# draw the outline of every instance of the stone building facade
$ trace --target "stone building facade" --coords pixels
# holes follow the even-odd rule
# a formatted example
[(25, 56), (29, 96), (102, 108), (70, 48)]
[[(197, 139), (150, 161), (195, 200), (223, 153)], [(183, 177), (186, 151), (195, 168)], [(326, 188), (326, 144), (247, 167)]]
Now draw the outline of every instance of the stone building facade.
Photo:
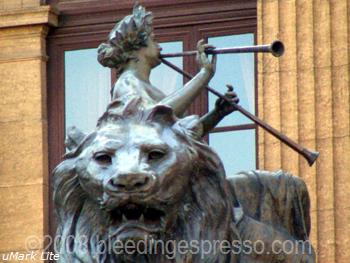
[[(273, 60), (267, 55), (259, 55), (257, 68), (259, 117), (308, 148), (317, 149), (321, 154), (316, 164), (310, 168), (305, 161), (270, 135), (259, 129), (259, 169), (274, 170), (282, 168), (302, 177), (308, 186), (311, 198), (312, 233), (311, 240), (317, 250), (318, 262), (323, 263), (335, 262), (346, 263), (350, 261), (350, 172), (350, 98), (349, 94), (350, 74), (350, 1), (344, 0), (257, 0), (257, 44), (268, 43), (277, 38), (284, 42), (286, 49), (285, 55), (278, 60)], [(49, 233), (49, 198), (48, 135), (47, 79), (47, 63), (49, 58), (46, 49), (47, 35), (51, 27), (57, 27), (60, 15), (56, 9), (40, 0), (0, 0), (0, 201), (0, 256), (12, 252), (25, 252), (28, 237), (38, 237), (30, 245), (33, 250), (42, 251), (50, 240), (43, 237)]]

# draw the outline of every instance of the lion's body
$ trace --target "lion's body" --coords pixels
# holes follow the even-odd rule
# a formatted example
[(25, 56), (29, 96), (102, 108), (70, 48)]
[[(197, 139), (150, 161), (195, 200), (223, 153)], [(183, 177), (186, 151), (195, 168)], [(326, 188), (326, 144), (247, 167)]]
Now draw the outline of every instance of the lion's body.
[[(59, 224), (58, 234), (62, 237), (59, 246), (62, 262), (121, 262), (125, 259), (124, 255), (116, 255), (110, 251), (99, 253), (99, 243), (110, 245), (116, 240), (127, 239), (141, 240), (143, 235), (164, 241), (169, 240), (232, 240), (235, 235), (233, 222), (232, 206), (222, 164), (218, 156), (191, 131), (192, 125), (198, 120), (191, 116), (177, 121), (168, 108), (159, 107), (147, 117), (121, 119), (112, 124), (102, 124), (97, 131), (89, 135), (70, 155), (67, 159), (56, 168), (54, 178), (55, 201)], [(114, 211), (118, 208), (122, 211), (129, 202), (143, 207), (152, 207), (164, 213), (164, 223), (156, 227), (146, 224), (139, 227), (120, 222)], [(155, 181), (141, 189), (127, 190), (115, 187), (109, 181), (126, 174), (135, 174), (152, 177)], [(175, 262), (175, 259), (169, 259), (161, 255), (134, 258), (134, 262), (146, 262), (150, 259), (154, 262)], [(187, 262), (191, 256), (191, 262), (202, 262), (200, 253), (197, 255), (177, 255), (176, 262)], [(218, 253), (201, 255), (210, 262), (222, 262), (228, 256)], [(147, 160), (147, 153), (156, 150), (165, 152), (164, 156), (158, 160)], [(111, 164), (105, 165), (100, 155), (109, 152)], [(148, 213), (144, 212), (146, 222)], [(68, 239), (71, 234), (75, 239)]]
[[(145, 241), (145, 247), (156, 247), (154, 241), (186, 241), (188, 245), (193, 241), (226, 241), (231, 242), (240, 241), (242, 237), (248, 239), (263, 238), (269, 245), (275, 237), (283, 240), (294, 239), (290, 232), (274, 228), (247, 215), (238, 220), (234, 215), (235, 207), (241, 201), (244, 211), (246, 204), (235, 195), (235, 183), (226, 179), (222, 163), (217, 155), (197, 134), (198, 118), (192, 116), (182, 119), (177, 119), (169, 108), (157, 106), (150, 111), (131, 115), (128, 109), (122, 116), (107, 112), (99, 122), (97, 130), (89, 135), (74, 149), (68, 154), (66, 158), (54, 171), (54, 198), (59, 225), (57, 233), (61, 238), (56, 248), (60, 255), (60, 262), (109, 263), (118, 262), (180, 262), (184, 263), (215, 262), (273, 262), (270, 257), (242, 256), (231, 253), (213, 250), (208, 253), (203, 246), (195, 253), (162, 252), (143, 255), (138, 253), (130, 255), (113, 250), (115, 243), (120, 241), (124, 244), (128, 241)], [(291, 256), (280, 262), (305, 262)]]
[(232, 177), (228, 178), (231, 188), (231, 192), (237, 202), (243, 211), (242, 217), (237, 219), (236, 224), (242, 240), (248, 240), (257, 244), (260, 242), (262, 247), (258, 249), (257, 253), (253, 253), (246, 255), (243, 253), (241, 257), (241, 262), (289, 262), (293, 263), (304, 262), (311, 263), (315, 262), (314, 255), (314, 251), (308, 239), (310, 228), (310, 218), (309, 213), (310, 203), (307, 189), (305, 183), (299, 178), (287, 173), (280, 171), (276, 172), (258, 171), (241, 172)]

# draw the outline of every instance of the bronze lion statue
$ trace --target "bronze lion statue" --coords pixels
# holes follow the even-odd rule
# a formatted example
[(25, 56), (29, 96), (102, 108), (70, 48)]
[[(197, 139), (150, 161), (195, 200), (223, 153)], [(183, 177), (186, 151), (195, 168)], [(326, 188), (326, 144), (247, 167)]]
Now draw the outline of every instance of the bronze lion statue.
[[(95, 131), (86, 136), (72, 129), (68, 145), (71, 151), (67, 153), (63, 162), (56, 167), (53, 180), (54, 198), (58, 223), (56, 251), (60, 254), (60, 262), (180, 262), (184, 263), (201, 262), (313, 262), (313, 251), (300, 253), (292, 246), (290, 254), (284, 252), (272, 253), (274, 241), (279, 240), (281, 249), (284, 241), (307, 240), (309, 231), (308, 222), (308, 197), (305, 185), (295, 186), (301, 201), (295, 204), (292, 192), (288, 198), (274, 196), (269, 187), (276, 189), (280, 186), (289, 186), (289, 181), (300, 182), (284, 174), (275, 175), (259, 172), (243, 173), (236, 178), (227, 179), (220, 158), (199, 136), (201, 127), (200, 118), (193, 116), (177, 119), (171, 109), (165, 106), (158, 105), (148, 110), (133, 112), (129, 109), (120, 114), (107, 111), (100, 119)], [(255, 248), (248, 252), (241, 249), (248, 244), (242, 241), (249, 241), (252, 246), (258, 241), (260, 250), (262, 246), (267, 249), (260, 254)], [(297, 218), (301, 228), (288, 227), (293, 218)], [(131, 251), (126, 250), (132, 244), (143, 244)], [(275, 208), (269, 209), (266, 203), (273, 199)], [(260, 182), (263, 176), (270, 178), (270, 182)], [(280, 216), (268, 218), (269, 214), (275, 214)], [(290, 222), (285, 221), (289, 212)], [(182, 252), (178, 250), (182, 241)], [(187, 250), (183, 248), (183, 244), (187, 244)], [(307, 214), (296, 214), (303, 211)]]

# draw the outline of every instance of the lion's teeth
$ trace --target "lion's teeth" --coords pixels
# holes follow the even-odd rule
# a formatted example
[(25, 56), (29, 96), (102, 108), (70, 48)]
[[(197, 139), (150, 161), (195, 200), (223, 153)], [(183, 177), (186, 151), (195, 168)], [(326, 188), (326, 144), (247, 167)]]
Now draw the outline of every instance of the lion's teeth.
[(142, 213), (139, 219), (140, 222), (144, 223), (144, 215)]
[(127, 219), (123, 213), (122, 218), (122, 222), (126, 222), (127, 220)]

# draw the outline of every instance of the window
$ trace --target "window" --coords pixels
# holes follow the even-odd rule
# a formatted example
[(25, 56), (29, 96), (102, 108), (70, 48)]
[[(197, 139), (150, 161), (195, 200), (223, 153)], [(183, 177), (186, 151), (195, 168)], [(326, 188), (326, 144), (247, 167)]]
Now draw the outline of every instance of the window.
[[(227, 175), (231, 176), (242, 170), (250, 170), (256, 168), (256, 125), (248, 118), (238, 112), (234, 112), (221, 121), (217, 127), (209, 135), (209, 143), (218, 153), (223, 162)], [(240, 99), (240, 105), (251, 112), (255, 113), (255, 77), (254, 54), (249, 53), (247, 54), (225, 54), (218, 57), (216, 74), (209, 84), (223, 95), (226, 91), (226, 84), (232, 84)], [(220, 48), (234, 46), (247, 46), (254, 45), (254, 34), (250, 33), (244, 34), (228, 35), (208, 37), (208, 43)], [(217, 97), (209, 92), (208, 97), (208, 104), (209, 110), (214, 109)]]
[(111, 86), (111, 70), (103, 67), (99, 64), (96, 58), (97, 51), (96, 47), (91, 49), (73, 50), (65, 51), (64, 55), (65, 67), (64, 65), (65, 93), (65, 128), (75, 126), (85, 133), (92, 131), (96, 125), (96, 121), (104, 112), (109, 101), (109, 94)]
[[(183, 77), (165, 65), (161, 64), (151, 71), (150, 82), (156, 87), (160, 88), (167, 96), (177, 89), (181, 88), (183, 85)], [(160, 42), (160, 46), (162, 47), (162, 52), (167, 53), (183, 52), (183, 45), (182, 41), (174, 41), (172, 42)], [(178, 67), (182, 69), (183, 67), (183, 60), (182, 56), (177, 58), (172, 58), (168, 60)]]
[[(64, 52), (64, 75), (65, 105), (65, 129), (74, 126), (78, 127), (82, 132), (89, 133), (95, 128), (98, 118), (105, 112), (107, 106), (110, 101), (110, 91), (112, 83), (112, 76), (114, 73), (108, 68), (102, 67), (97, 60), (97, 48), (91, 48), (91, 49), (71, 50)], [(183, 83), (183, 78), (175, 72), (164, 65), (160, 65), (152, 71), (151, 78), (151, 83), (157, 87), (161, 87), (165, 94), (169, 94), (176, 89), (182, 87)], [(182, 52), (182, 42), (179, 41), (161, 43), (162, 49), (166, 52)], [(182, 58), (171, 58), (169, 61), (181, 68), (183, 67)]]

